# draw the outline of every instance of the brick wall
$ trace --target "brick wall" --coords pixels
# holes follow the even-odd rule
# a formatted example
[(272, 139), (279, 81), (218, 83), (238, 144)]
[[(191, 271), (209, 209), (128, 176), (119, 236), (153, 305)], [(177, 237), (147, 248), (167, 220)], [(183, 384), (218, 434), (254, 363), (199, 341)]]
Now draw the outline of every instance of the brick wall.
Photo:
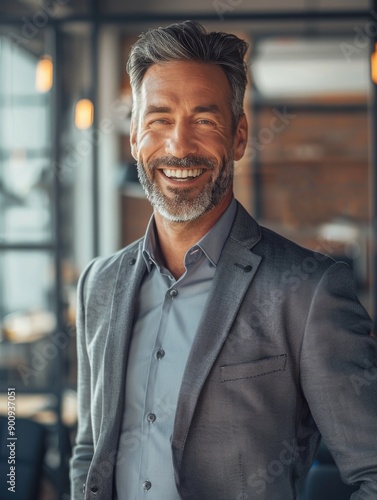
[[(309, 112), (301, 114), (296, 113), (296, 117), (267, 144), (259, 143), (262, 198), (262, 215), (264, 220), (290, 227), (312, 226), (330, 221), (339, 216), (362, 222), (368, 222), (370, 217), (370, 197), (368, 153), (368, 122), (366, 113), (361, 112), (337, 113), (318, 113)], [(269, 109), (260, 114), (259, 129), (268, 128), (274, 110)]]

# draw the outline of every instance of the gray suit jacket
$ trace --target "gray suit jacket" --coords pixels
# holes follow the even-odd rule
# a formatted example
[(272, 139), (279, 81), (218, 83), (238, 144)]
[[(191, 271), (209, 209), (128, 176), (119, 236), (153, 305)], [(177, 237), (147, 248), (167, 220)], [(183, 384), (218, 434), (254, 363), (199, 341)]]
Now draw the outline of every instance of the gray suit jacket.
[[(260, 226), (239, 205), (235, 221), (220, 258), (211, 289), (188, 360), (180, 392), (171, 444), (177, 489), (181, 498), (186, 500), (289, 500), (295, 498), (316, 451), (321, 432), (346, 482), (360, 484), (360, 490), (352, 495), (353, 500), (377, 500), (377, 340), (368, 335), (372, 326), (370, 319), (356, 297), (352, 273), (346, 265), (307, 250)], [(71, 465), (72, 499), (111, 499), (113, 494), (114, 467), (124, 402), (127, 356), (132, 330), (135, 302), (146, 267), (141, 254), (142, 241), (138, 241), (110, 257), (97, 259), (90, 263), (80, 278), (78, 291), (79, 427)]]

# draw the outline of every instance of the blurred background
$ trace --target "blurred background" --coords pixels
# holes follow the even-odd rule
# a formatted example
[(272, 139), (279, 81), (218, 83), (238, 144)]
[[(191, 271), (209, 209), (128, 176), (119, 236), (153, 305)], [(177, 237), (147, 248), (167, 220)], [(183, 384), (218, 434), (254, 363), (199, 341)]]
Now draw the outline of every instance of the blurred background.
[[(8, 390), (15, 388), (17, 408), (18, 461), (17, 494), (7, 493), (1, 483), (0, 499), (69, 499), (68, 462), (76, 431), (76, 383), (77, 371), (75, 329), (76, 284), (79, 274), (93, 257), (112, 253), (143, 234), (151, 211), (139, 184), (129, 145), (129, 128), (132, 100), (125, 65), (129, 49), (143, 30), (195, 18), (208, 29), (232, 32), (249, 41), (249, 82), (245, 104), (251, 128), (245, 157), (236, 164), (235, 195), (258, 221), (298, 243), (347, 262), (353, 268), (361, 301), (374, 318), (377, 300), (376, 260), (377, 216), (376, 168), (377, 1), (359, 0), (195, 0), (185, 1), (155, 0), (0, 0), (0, 415), (0, 437), (5, 438)], [(303, 493), (303, 500), (343, 500), (350, 494), (333, 475), (335, 465), (324, 451), (312, 469), (313, 481)], [(7, 451), (3, 445), (0, 451), (0, 482), (5, 478)], [(326, 470), (316, 481), (322, 463)]]

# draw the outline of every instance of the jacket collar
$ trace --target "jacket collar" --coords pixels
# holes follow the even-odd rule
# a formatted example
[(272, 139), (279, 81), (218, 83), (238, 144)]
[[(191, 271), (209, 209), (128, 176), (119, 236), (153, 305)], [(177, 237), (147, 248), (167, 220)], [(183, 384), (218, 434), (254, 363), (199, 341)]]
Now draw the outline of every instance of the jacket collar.
[(179, 485), (180, 470), (186, 441), (199, 396), (205, 382), (228, 335), (244, 297), (259, 267), (262, 257), (251, 251), (261, 238), (260, 227), (252, 217), (238, 204), (236, 217), (230, 234), (223, 249), (210, 291), (187, 362), (178, 400), (172, 443), (173, 459), (178, 489)]

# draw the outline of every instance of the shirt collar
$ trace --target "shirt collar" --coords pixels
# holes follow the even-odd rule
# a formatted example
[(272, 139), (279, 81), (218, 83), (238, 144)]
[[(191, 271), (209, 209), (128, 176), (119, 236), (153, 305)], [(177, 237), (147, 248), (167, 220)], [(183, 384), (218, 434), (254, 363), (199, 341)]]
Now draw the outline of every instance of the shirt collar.
[[(226, 210), (212, 228), (194, 245), (189, 249), (186, 255), (193, 251), (194, 247), (199, 247), (203, 252), (211, 263), (216, 267), (226, 240), (229, 234), (236, 214), (237, 206), (236, 200), (233, 198)], [(153, 263), (159, 267), (158, 261), (160, 261), (158, 248), (154, 215), (152, 215), (150, 219), (147, 227), (143, 244), (142, 253), (147, 266), (148, 272), (150, 272)]]
[(199, 240), (197, 244), (202, 250), (213, 265), (216, 267), (218, 263), (225, 242), (229, 234), (236, 214), (237, 204), (234, 197), (224, 213), (216, 223), (210, 230), (210, 231)]

